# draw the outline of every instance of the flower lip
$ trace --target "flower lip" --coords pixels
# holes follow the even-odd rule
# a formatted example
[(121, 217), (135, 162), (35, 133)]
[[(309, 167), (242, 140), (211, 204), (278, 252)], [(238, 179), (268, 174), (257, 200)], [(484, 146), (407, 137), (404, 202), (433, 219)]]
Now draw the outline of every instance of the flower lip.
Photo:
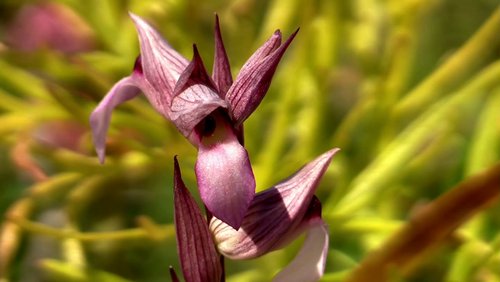
[(250, 203), (254, 197), (255, 193), (255, 181), (252, 169), (246, 149), (242, 146), (237, 137), (237, 132), (233, 127), (226, 112), (220, 109), (211, 113), (214, 123), (210, 118), (206, 119), (200, 123), (195, 131), (199, 137), (198, 150), (198, 156), (195, 167), (196, 174), (201, 198), (209, 211), (216, 217), (224, 221), (235, 229), (239, 228)]

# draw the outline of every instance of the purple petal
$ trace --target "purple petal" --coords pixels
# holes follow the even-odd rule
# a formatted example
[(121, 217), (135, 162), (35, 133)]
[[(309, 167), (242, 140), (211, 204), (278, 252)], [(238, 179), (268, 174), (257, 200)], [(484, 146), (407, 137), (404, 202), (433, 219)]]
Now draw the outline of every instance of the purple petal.
[(105, 155), (105, 148), (106, 134), (109, 127), (112, 110), (119, 105), (135, 97), (140, 93), (140, 89), (138, 87), (138, 80), (133, 73), (133, 75), (125, 78), (116, 83), (99, 104), (90, 116), (90, 123), (93, 135), (93, 142), (100, 161), (102, 163), (104, 163)]
[(309, 163), (289, 178), (273, 187), (255, 195), (241, 226), (240, 230), (235, 230), (216, 218), (212, 218), (210, 226), (215, 238), (219, 252), (232, 259), (248, 259), (257, 257), (282, 246), (300, 231), (303, 224), (313, 218), (309, 213), (312, 208), (314, 212), (314, 193), (322, 176), (326, 170), (333, 156), (339, 149), (334, 149), (325, 153)]
[(218, 15), (215, 15), (215, 47), (214, 62), (212, 74), (213, 78), (221, 96), (223, 99), (233, 82), (230, 67), (229, 60), (224, 46), (220, 29), (219, 20)]
[(238, 229), (241, 224), (249, 206), (255, 194), (255, 181), (247, 152), (244, 147), (240, 144), (230, 124), (219, 111), (210, 116), (201, 125), (202, 129), (197, 133), (201, 135), (197, 161), (195, 169), (201, 197), (208, 210), (217, 218), (231, 226), (230, 228)]
[(230, 106), (232, 117), (236, 125), (241, 124), (258, 106), (266, 94), (277, 66), (284, 53), (299, 30), (296, 30), (279, 48), (275, 49), (279, 44), (281, 39), (281, 35), (278, 30), (247, 62), (242, 68), (238, 76), (226, 95), (226, 99)]
[(273, 280), (274, 282), (307, 281), (318, 281), (323, 275), (325, 269), (325, 265), (328, 252), (329, 238), (327, 228), (322, 220), (317, 220), (313, 225), (312, 223), (307, 231), (306, 238), (301, 249), (291, 263), (275, 276)]
[(210, 233), (207, 223), (194, 200), (183, 182), (177, 158), (174, 158), (174, 194), (175, 220), (177, 247), (183, 273), (186, 281), (200, 282), (211, 281), (217, 282), (221, 281), (222, 269), (220, 259)]
[(131, 13), (130, 16), (134, 22), (139, 36), (141, 52), (142, 68), (145, 77), (149, 85), (148, 89), (143, 89), (144, 93), (150, 102), (155, 108), (159, 112), (168, 118), (170, 109), (169, 109), (173, 96), (174, 87), (181, 74), (188, 65), (188, 61), (171, 47), (156, 30), (139, 17)]

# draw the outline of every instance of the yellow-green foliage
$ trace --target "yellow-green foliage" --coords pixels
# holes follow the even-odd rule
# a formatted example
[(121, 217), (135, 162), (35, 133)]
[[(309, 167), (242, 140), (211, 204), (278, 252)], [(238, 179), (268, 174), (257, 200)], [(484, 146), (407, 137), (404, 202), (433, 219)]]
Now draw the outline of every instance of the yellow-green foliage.
[[(92, 148), (87, 116), (115, 82), (130, 73), (138, 52), (138, 40), (127, 10), (140, 15), (157, 27), (173, 47), (190, 59), (192, 42), (197, 44), (208, 70), (213, 62), (213, 13), (218, 13), (225, 42), (234, 75), (257, 47), (278, 27), (286, 37), (299, 26), (300, 32), (281, 62), (266, 98), (245, 124), (245, 141), (254, 169), (258, 190), (266, 189), (329, 148), (340, 147), (317, 192), (323, 204), (323, 216), (330, 227), (330, 248), (324, 281), (500, 281), (500, 74), (500, 8), (495, 0), (317, 0), (237, 0), (233, 1), (153, 0), (55, 0), (42, 2), (62, 15), (61, 28), (69, 29), (72, 42), (82, 49), (68, 52), (46, 42), (26, 51), (23, 41), (14, 38), (17, 33), (44, 35), (40, 26), (16, 30), (16, 17), (22, 9), (41, 1), (0, 1), (0, 212), (3, 216), (0, 234), (0, 281), (96, 281), (169, 281), (168, 266), (172, 265), (180, 273), (173, 228), (173, 156), (178, 154), (187, 186), (198, 196), (193, 169), (197, 151), (141, 97), (127, 103), (115, 110), (108, 136), (107, 162), (100, 166)], [(226, 262), (227, 281), (268, 281), (295, 256), (301, 242), (253, 261)]]

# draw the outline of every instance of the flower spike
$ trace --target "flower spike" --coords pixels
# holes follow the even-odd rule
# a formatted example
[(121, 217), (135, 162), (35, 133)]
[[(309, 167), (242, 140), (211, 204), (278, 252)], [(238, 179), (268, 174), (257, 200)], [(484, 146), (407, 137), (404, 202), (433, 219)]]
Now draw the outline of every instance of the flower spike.
[(209, 211), (216, 217), (236, 229), (240, 227), (250, 204), (255, 194), (255, 180), (247, 152), (244, 146), (243, 121), (252, 113), (262, 100), (269, 87), (273, 75), (281, 58), (297, 32), (293, 33), (282, 45), (279, 29), (250, 57), (233, 83), (229, 62), (222, 38), (218, 16), (215, 20), (215, 57), (212, 77), (208, 75), (195, 45), (193, 58), (190, 62), (171, 47), (155, 29), (138, 16), (130, 13), (138, 34), (140, 46), (140, 55), (136, 61), (133, 73), (117, 83), (100, 103), (90, 116), (94, 142), (100, 161), (104, 162), (105, 137), (109, 124), (112, 110), (120, 104), (136, 96), (142, 91), (156, 111), (174, 124), (177, 128), (199, 151), (195, 169), (201, 198)]

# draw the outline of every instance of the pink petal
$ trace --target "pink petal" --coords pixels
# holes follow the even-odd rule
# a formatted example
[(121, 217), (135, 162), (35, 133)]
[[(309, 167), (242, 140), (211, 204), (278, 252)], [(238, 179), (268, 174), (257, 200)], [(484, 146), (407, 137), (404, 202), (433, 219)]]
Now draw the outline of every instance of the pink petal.
[(227, 107), (225, 101), (220, 99), (217, 93), (205, 85), (200, 84), (196, 84), (187, 88), (173, 99), (171, 107), (170, 120), (174, 123), (181, 133), (185, 136), (194, 144), (196, 144), (195, 138), (191, 135), (194, 127), (213, 111), (220, 107), (223, 108)]
[(218, 16), (216, 14), (215, 19), (215, 49), (213, 70), (212, 75), (222, 99), (223, 98), (232, 84), (233, 82), (230, 67), (229, 60), (224, 46), (220, 29), (219, 20)]
[(135, 97), (140, 93), (140, 89), (138, 87), (138, 80), (133, 73), (133, 75), (125, 78), (116, 83), (110, 91), (109, 91), (90, 116), (90, 124), (92, 129), (94, 145), (99, 158), (100, 162), (104, 164), (105, 154), (105, 148), (106, 134), (109, 127), (112, 111), (117, 106)]
[(307, 231), (306, 238), (300, 251), (290, 264), (274, 277), (273, 282), (292, 282), (296, 281), (299, 282), (318, 281), (323, 275), (325, 268), (326, 260), (328, 252), (329, 238), (327, 228), (322, 220), (318, 220), (313, 224), (311, 225)]
[[(222, 267), (220, 261), (220, 256), (217, 252), (210, 232), (206, 221), (182, 180), (179, 165), (176, 157), (174, 160), (174, 192), (175, 220), (177, 247), (184, 276), (186, 281), (201, 282), (217, 282), (221, 281), (222, 271)], [(173, 275), (171, 270), (171, 276), (177, 278), (176, 275)]]
[(213, 121), (209, 123), (208, 130), (202, 130), (201, 134), (207, 136), (201, 136), (197, 160), (195, 169), (201, 198), (208, 209), (215, 217), (228, 224), (231, 229), (238, 229), (241, 224), (255, 193), (255, 181), (247, 152), (244, 147), (240, 144), (230, 124), (220, 113), (214, 113)]
[(255, 195), (239, 230), (235, 230), (217, 218), (212, 218), (210, 226), (215, 238), (219, 252), (232, 259), (249, 259), (257, 257), (283, 246), (290, 241), (292, 237), (296, 237), (303, 225), (311, 220), (310, 212), (316, 212), (314, 194), (320, 180), (327, 168), (333, 156), (339, 149), (334, 149), (325, 153), (306, 165), (292, 176), (273, 187)]
[(173, 97), (173, 93), (174, 87), (180, 75), (188, 65), (188, 61), (169, 45), (156, 30), (139, 17), (131, 13), (130, 16), (134, 22), (139, 36), (141, 50), (142, 68), (145, 78), (150, 86), (155, 91), (144, 91), (144, 93), (155, 109), (166, 117), (169, 117), (170, 107)]
[(258, 106), (266, 94), (277, 66), (284, 53), (297, 33), (298, 30), (289, 37), (287, 41), (278, 48), (281, 40), (281, 33), (278, 31), (259, 49), (252, 56), (242, 68), (238, 76), (226, 94), (226, 99), (229, 104), (232, 117), (236, 125), (241, 124)]

